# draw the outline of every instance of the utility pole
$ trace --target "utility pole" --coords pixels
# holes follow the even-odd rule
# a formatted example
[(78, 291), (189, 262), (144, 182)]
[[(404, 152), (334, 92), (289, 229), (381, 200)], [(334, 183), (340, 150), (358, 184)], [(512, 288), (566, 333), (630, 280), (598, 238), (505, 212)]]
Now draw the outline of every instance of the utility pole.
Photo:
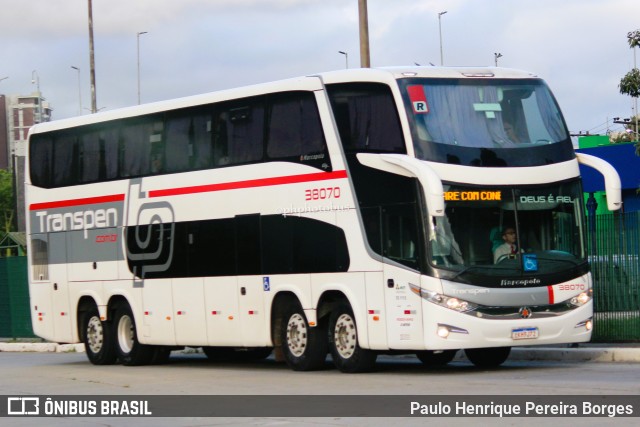
[(360, 40), (360, 45), (361, 67), (364, 68), (370, 68), (370, 54), (369, 45), (368, 22), (367, 4), (367, 0), (358, 0), (359, 6), (359, 18)]
[(442, 15), (446, 14), (447, 12), (448, 11), (438, 12), (439, 35), (440, 45), (440, 60), (441, 64), (439, 65), (443, 66), (444, 65), (443, 54), (442, 32), (441, 19)]
[(88, 13), (89, 35), (89, 42), (90, 64), (91, 97), (91, 113), (97, 113), (96, 88), (95, 70), (94, 47), (93, 29), (92, 8), (92, 0), (88, 0)]

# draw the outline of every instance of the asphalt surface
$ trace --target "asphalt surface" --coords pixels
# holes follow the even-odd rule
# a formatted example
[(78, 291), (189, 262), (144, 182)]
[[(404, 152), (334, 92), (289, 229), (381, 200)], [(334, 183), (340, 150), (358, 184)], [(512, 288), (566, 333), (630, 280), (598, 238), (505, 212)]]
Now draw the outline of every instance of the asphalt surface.
[[(571, 346), (535, 347), (513, 347), (508, 360), (535, 361), (567, 361), (640, 363), (640, 343), (628, 344), (604, 344), (587, 343)], [(28, 340), (20, 340), (0, 339), (0, 351), (5, 352), (84, 352), (84, 344), (62, 344), (42, 342), (28, 342)], [(464, 359), (464, 352), (458, 352), (457, 359)], [(186, 349), (187, 352), (193, 352), (198, 350), (192, 349)]]

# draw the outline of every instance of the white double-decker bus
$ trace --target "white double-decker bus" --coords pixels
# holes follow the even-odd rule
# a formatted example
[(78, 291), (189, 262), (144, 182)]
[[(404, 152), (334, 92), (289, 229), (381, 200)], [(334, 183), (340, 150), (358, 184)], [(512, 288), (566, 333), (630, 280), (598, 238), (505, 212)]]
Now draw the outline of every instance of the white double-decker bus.
[(41, 124), (32, 129), (29, 140), (26, 190), (31, 310), (35, 334), (49, 340), (68, 343), (83, 342), (91, 363), (136, 365), (166, 361), (172, 348), (201, 346), (210, 358), (262, 358), (274, 352), (294, 370), (322, 369), (328, 354), (341, 372), (370, 371), (379, 353), (414, 353), (426, 364), (447, 364), (461, 348), (476, 366), (496, 366), (505, 361), (512, 346), (588, 342), (593, 325), (592, 283), (585, 251), (586, 224), (578, 163), (597, 168), (605, 177), (609, 208), (620, 207), (619, 177), (609, 165), (592, 157), (575, 154), (561, 113), (545, 82), (529, 73), (497, 68), (415, 68), (344, 70)]

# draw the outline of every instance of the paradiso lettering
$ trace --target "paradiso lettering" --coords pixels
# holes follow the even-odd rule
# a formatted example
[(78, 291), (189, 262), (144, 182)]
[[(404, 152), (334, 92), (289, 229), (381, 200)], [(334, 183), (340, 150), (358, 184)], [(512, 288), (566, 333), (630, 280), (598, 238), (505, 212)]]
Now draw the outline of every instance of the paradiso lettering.
[(56, 232), (65, 231), (84, 230), (84, 238), (88, 239), (88, 230), (96, 228), (118, 227), (118, 212), (116, 208), (108, 208), (104, 209), (88, 210), (64, 213), (53, 213), (51, 214), (47, 211), (36, 212), (35, 214), (38, 219), (40, 232)]

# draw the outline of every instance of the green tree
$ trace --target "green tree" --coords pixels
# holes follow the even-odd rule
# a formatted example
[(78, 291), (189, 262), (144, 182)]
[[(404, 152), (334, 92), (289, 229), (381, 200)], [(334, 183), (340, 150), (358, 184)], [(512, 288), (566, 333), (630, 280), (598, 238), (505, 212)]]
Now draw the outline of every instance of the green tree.
[(14, 219), (15, 211), (13, 179), (12, 172), (0, 168), (0, 215), (2, 231), (3, 234), (12, 231)]
[(620, 93), (630, 96), (635, 99), (636, 110), (635, 123), (631, 131), (633, 139), (636, 140), (636, 154), (640, 154), (640, 142), (638, 136), (638, 125), (637, 98), (640, 97), (640, 70), (636, 67), (635, 52), (635, 48), (640, 47), (640, 30), (628, 32), (627, 36), (629, 47), (634, 50), (634, 68), (625, 75), (621, 80), (619, 85)]
[[(633, 98), (638, 98), (640, 95), (640, 72), (635, 63), (635, 50), (634, 53), (634, 68), (625, 75), (621, 80), (619, 85), (620, 93), (631, 96)], [(627, 36), (629, 46), (632, 50), (640, 46), (640, 30), (636, 30), (628, 33)]]
[(621, 80), (619, 85), (620, 93), (631, 96), (632, 98), (636, 98), (640, 97), (640, 71), (638, 68), (634, 68), (625, 75)]

